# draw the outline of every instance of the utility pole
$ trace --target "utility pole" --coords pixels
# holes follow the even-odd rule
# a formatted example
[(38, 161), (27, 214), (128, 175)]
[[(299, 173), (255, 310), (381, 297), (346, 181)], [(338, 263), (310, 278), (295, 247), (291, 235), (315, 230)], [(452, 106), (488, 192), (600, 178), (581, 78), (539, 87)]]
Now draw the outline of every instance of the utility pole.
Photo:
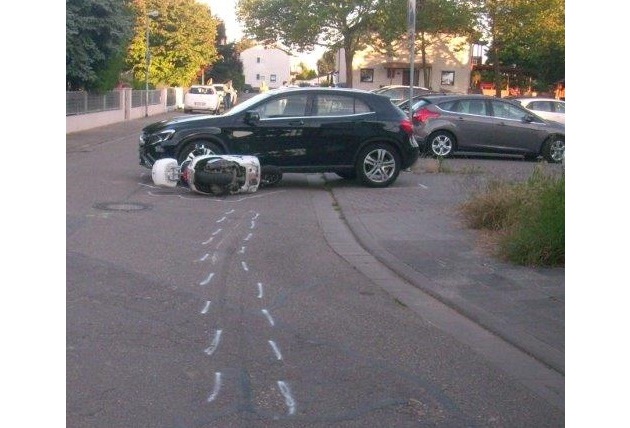
[(415, 32), (416, 10), (416, 0), (408, 0), (408, 27), (409, 45), (410, 77), (409, 100), (409, 119), (413, 121), (413, 113), (412, 109), (414, 92), (415, 74), (414, 66), (415, 58)]
[(150, 26), (149, 28), (150, 19), (158, 16), (160, 14), (156, 11), (151, 11), (147, 13), (146, 28), (146, 67), (145, 90), (145, 117), (148, 117), (149, 91), (149, 71), (151, 58), (150, 51), (150, 39), (149, 41)]

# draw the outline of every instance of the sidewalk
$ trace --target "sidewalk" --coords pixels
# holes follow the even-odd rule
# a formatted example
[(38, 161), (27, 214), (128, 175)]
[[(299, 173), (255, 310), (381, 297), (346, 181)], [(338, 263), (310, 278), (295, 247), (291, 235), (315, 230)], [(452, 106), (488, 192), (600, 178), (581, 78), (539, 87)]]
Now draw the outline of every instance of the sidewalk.
[[(351, 231), (367, 251), (411, 284), (452, 308), (559, 373), (564, 375), (564, 299), (564, 268), (528, 268), (505, 263), (488, 254), (479, 243), (480, 232), (466, 228), (457, 216), (456, 207), (484, 182), (496, 176), (493, 165), (505, 165), (493, 160), (474, 162), (474, 169), (437, 174), (423, 171), (421, 160), (414, 167), (412, 172), (403, 172), (394, 186), (384, 189), (369, 189), (339, 183), (331, 186), (333, 194)], [(515, 161), (504, 174), (528, 176), (536, 163)], [(465, 160), (457, 166), (467, 169)]]

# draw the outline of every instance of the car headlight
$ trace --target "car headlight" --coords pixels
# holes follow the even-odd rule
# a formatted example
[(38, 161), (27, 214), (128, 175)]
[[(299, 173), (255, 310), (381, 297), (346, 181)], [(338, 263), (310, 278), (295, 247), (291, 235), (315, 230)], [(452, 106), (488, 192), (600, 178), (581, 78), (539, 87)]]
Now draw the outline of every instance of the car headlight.
[(166, 141), (170, 139), (175, 132), (175, 130), (171, 129), (166, 129), (155, 134), (148, 136), (147, 135), (144, 139), (147, 144), (155, 145)]

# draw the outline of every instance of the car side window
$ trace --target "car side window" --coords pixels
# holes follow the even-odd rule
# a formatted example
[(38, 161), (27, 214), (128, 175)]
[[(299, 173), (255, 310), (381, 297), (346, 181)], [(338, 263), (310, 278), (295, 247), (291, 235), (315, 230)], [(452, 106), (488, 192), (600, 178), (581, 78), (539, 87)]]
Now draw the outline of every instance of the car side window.
[(528, 108), (534, 110), (550, 112), (553, 111), (552, 105), (550, 102), (546, 101), (535, 101), (528, 104)]
[(486, 109), (486, 105), (484, 100), (459, 100), (461, 101), (450, 102), (444, 103), (439, 106), (446, 111), (484, 116), (487, 115)]
[(555, 105), (555, 111), (561, 113), (565, 113), (565, 104), (560, 102), (556, 102)]
[(362, 101), (353, 97), (347, 96), (328, 94), (320, 94), (317, 96), (316, 107), (316, 116), (339, 116), (370, 112), (370, 108)]
[(292, 117), (302, 117), (306, 115), (306, 110), (308, 95), (306, 94), (294, 94), (276, 98), (275, 98), (263, 104), (256, 109), (259, 114), (261, 119)]
[(506, 102), (497, 101), (493, 100), (491, 103), (494, 117), (516, 120), (522, 120), (527, 113), (516, 106)]

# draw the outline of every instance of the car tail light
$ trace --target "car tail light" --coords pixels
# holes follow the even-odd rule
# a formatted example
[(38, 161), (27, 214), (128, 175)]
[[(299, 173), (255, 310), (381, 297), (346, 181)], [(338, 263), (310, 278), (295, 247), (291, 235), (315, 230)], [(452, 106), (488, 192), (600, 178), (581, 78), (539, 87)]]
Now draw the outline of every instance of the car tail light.
[(422, 108), (413, 115), (414, 119), (420, 122), (426, 122), (430, 119), (438, 118), (440, 116), (439, 113), (433, 112), (425, 108)]
[(408, 119), (402, 119), (400, 123), (400, 127), (403, 131), (409, 135), (412, 135), (413, 133), (413, 126), (410, 120)]

